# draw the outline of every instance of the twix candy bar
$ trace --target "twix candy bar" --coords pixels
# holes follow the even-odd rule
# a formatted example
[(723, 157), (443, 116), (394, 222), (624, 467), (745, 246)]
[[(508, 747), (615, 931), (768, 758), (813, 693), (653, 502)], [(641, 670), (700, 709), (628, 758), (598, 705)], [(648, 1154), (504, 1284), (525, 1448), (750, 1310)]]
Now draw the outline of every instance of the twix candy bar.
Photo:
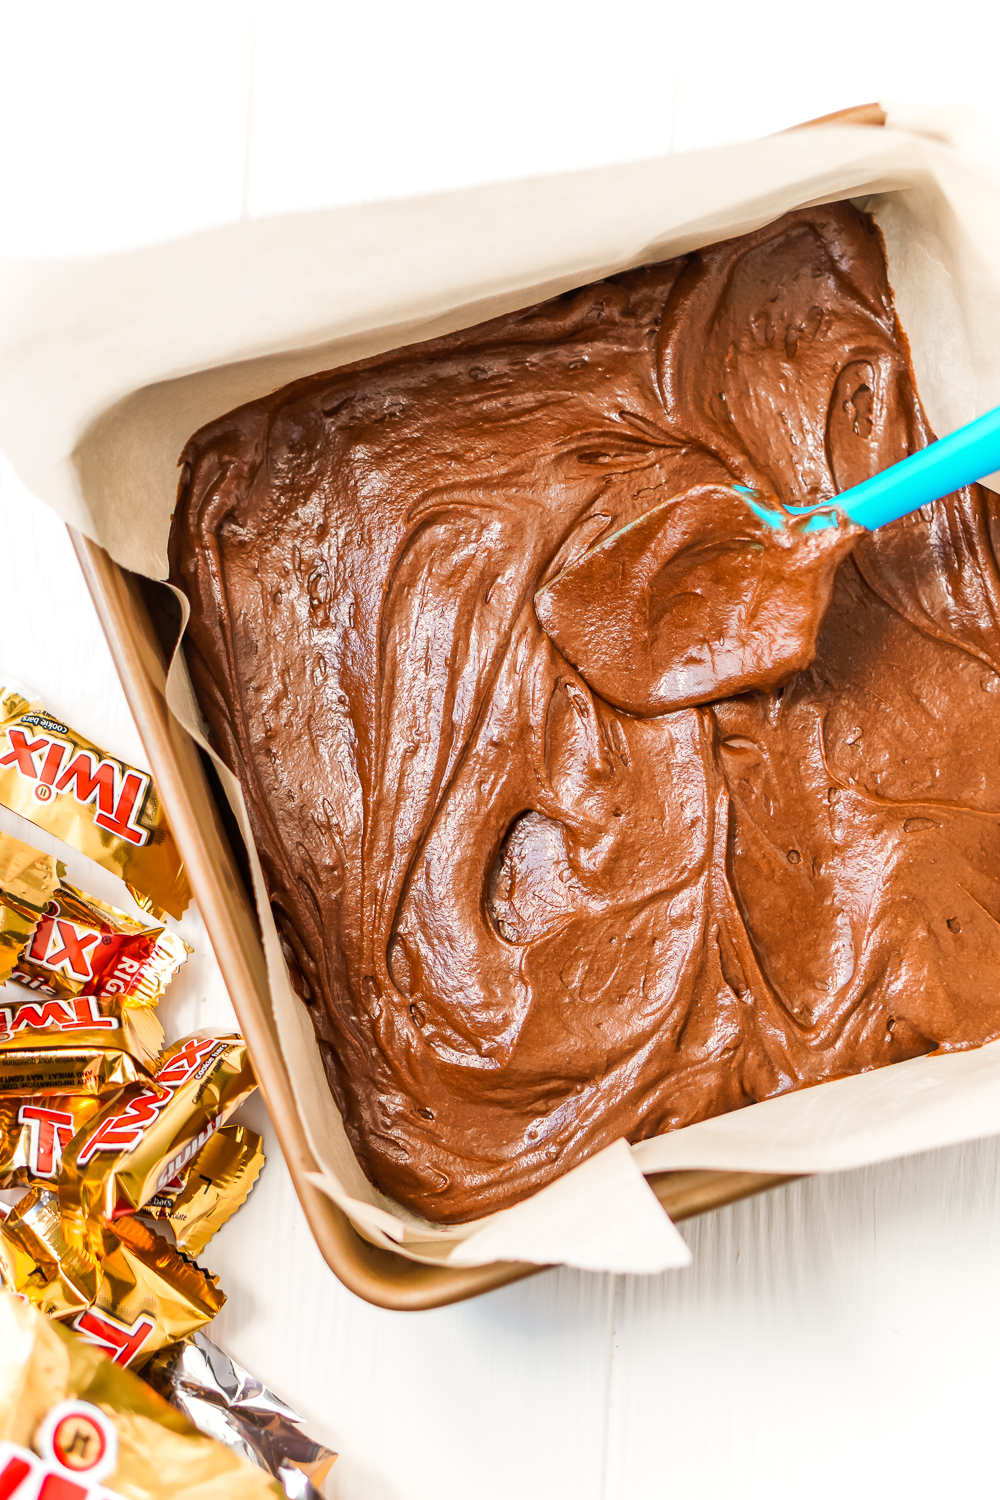
[(120, 1216), (134, 1213), (186, 1168), (209, 1139), (257, 1086), (243, 1038), (238, 1035), (201, 1031), (172, 1045), (163, 1053), (152, 1081), (128, 1084), (74, 1138), (64, 1152), (59, 1184), (59, 1197), (68, 1242), (96, 1258), (100, 1256), (102, 1227)]
[(180, 918), (192, 894), (151, 776), (111, 756), (57, 719), (13, 684), (0, 683), (0, 803), (55, 835), (117, 875), (172, 916)]
[[(161, 1050), (163, 1033), (153, 1008), (190, 949), (179, 937), (160, 926), (147, 927), (115, 908), (62, 881), (40, 917), (10, 976), (15, 983), (34, 991), (34, 998), (11, 986), (0, 989), (0, 1093), (47, 1091), (77, 1088), (77, 1074), (107, 1071), (108, 1059), (98, 1055), (117, 1048), (145, 1065), (153, 1062)], [(119, 1071), (105, 1081), (119, 1084), (137, 1076)], [(40, 1055), (30, 1060), (30, 1077), (24, 1077), (29, 1050)], [(49, 1056), (50, 1052), (72, 1052), (76, 1058)]]
[[(160, 1046), (148, 1050), (149, 1031), (141, 1028), (137, 1045), (133, 1045), (128, 1030), (129, 1011), (116, 996), (106, 1001), (90, 997), (54, 997), (29, 993), (11, 984), (0, 988), (0, 1079), (3, 1075), (4, 1055), (39, 1048), (70, 1049), (122, 1047), (144, 1060), (155, 1058)], [(136, 1007), (140, 1013), (148, 1011), (162, 1040), (162, 1030), (149, 1007)]]
[(61, 1164), (63, 1149), (83, 1125), (101, 1109), (103, 1101), (98, 1095), (82, 1093), (65, 1095), (0, 1098), (0, 1188), (7, 1189), (23, 1184), (55, 1187)]
[[(106, 1096), (120, 1087), (148, 1077), (148, 1073), (136, 1056), (122, 1045), (101, 1046), (79, 1037), (63, 1036), (56, 1045), (48, 1034), (41, 1044), (28, 1045), (21, 1039), (18, 1044), (0, 1047), (0, 1098), (29, 1095), (44, 1096), (84, 1093), (96, 1096)], [(33, 1001), (36, 1010), (41, 1002)]]
[(90, 997), (59, 998), (32, 994), (11, 984), (0, 987), (0, 1104), (15, 1095), (42, 1096), (84, 1093), (97, 1097), (139, 1078), (146, 1078), (162, 1044), (162, 1028), (150, 1006), (129, 1006), (116, 996), (105, 1001)]
[(48, 907), (64, 868), (54, 857), (44, 854), (10, 835), (0, 832), (0, 982), (8, 978)]
[(58, 887), (16, 965), (11, 977), (35, 990), (60, 996), (117, 997), (127, 1006), (154, 1005), (191, 950), (177, 935), (160, 925), (149, 927), (131, 918), (127, 914), (63, 881)]
[(46, 1314), (65, 1322), (123, 1366), (138, 1366), (148, 1355), (207, 1324), (226, 1302), (215, 1278), (137, 1219), (127, 1219), (104, 1229), (98, 1279), (94, 1287), (87, 1260), (66, 1243), (56, 1195), (37, 1186), (27, 1193), (0, 1224), (0, 1269), (7, 1289), (20, 1293)]
[(152, 1009), (190, 950), (181, 938), (161, 926), (147, 927), (117, 909), (62, 882), (17, 963), (10, 978), (40, 995), (54, 997), (46, 1004), (17, 1003), (6, 991), (0, 991), (0, 1054), (10, 1046), (120, 1045), (145, 1064), (156, 1059), (162, 1044), (162, 1028)]

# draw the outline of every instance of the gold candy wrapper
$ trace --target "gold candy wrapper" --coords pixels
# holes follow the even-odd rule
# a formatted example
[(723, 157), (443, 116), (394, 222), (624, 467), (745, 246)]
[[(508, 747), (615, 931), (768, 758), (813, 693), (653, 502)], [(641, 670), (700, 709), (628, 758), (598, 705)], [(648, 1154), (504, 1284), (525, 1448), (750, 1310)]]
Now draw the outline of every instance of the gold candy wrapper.
[(145, 1064), (153, 1063), (162, 1048), (163, 1031), (153, 1009), (190, 950), (181, 938), (161, 927), (146, 927), (115, 908), (63, 881), (42, 913), (10, 977), (19, 985), (34, 991), (38, 998), (30, 1000), (13, 990), (0, 990), (0, 1053), (28, 1048), (122, 1048)]
[(102, 1107), (104, 1101), (95, 1094), (70, 1094), (53, 1096), (0, 1098), (0, 1189), (36, 1185), (54, 1187), (60, 1169), (63, 1149), (76, 1134)]
[(67, 1242), (98, 1261), (104, 1227), (109, 1221), (138, 1210), (187, 1168), (208, 1140), (256, 1087), (244, 1040), (238, 1035), (201, 1031), (172, 1045), (164, 1052), (151, 1082), (129, 1084), (102, 1110), (64, 1150), (59, 1185), (59, 1196)]
[(216, 1315), (226, 1300), (213, 1277), (136, 1218), (123, 1219), (103, 1231), (100, 1271), (95, 1290), (89, 1262), (66, 1243), (56, 1195), (38, 1187), (30, 1189), (0, 1225), (0, 1266), (6, 1288), (25, 1297), (43, 1313), (66, 1322), (120, 1365), (140, 1365), (153, 1353), (205, 1325)]
[(49, 1322), (32, 1307), (12, 1295), (0, 1292), (0, 1495), (5, 1500), (107, 1500), (114, 1496), (137, 1500), (277, 1500), (283, 1493), (279, 1484), (234, 1451), (214, 1442), (141, 1380), (59, 1325)]
[(180, 917), (191, 899), (190, 887), (151, 776), (113, 758), (44, 710), (40, 702), (31, 700), (12, 685), (0, 683), (0, 803), (60, 838), (118, 876), (174, 917)]
[(47, 909), (59, 882), (63, 867), (57, 860), (0, 831), (0, 982), (9, 977)]
[(31, 1095), (45, 1096), (80, 1093), (105, 1096), (124, 1085), (147, 1079), (148, 1074), (136, 1057), (119, 1047), (98, 1047), (81, 1045), (78, 1038), (66, 1040), (61, 1046), (21, 1047), (0, 1050), (0, 1097)]
[(172, 1228), (177, 1246), (189, 1255), (198, 1256), (214, 1233), (225, 1224), (246, 1199), (264, 1164), (265, 1159), (260, 1135), (242, 1126), (225, 1126), (216, 1132), (202, 1148), (183, 1176), (174, 1183), (168, 1183), (145, 1204), (141, 1212), (148, 1217), (167, 1221)]
[(12, 977), (18, 982), (41, 993), (72, 997), (118, 998), (125, 1006), (154, 1006), (191, 950), (180, 938), (161, 925), (147, 927), (111, 905), (85, 893), (65, 881), (60, 884), (16, 966)]
[(301, 1429), (301, 1418), (269, 1389), (229, 1357), (201, 1331), (154, 1356), (144, 1368), (142, 1377), (201, 1429), (235, 1451), (241, 1453), (280, 1480), (288, 1500), (319, 1500), (315, 1486), (323, 1483), (337, 1455), (308, 1437)]
[(27, 1050), (59, 1052), (63, 1050), (100, 1052), (112, 1048), (124, 1051), (148, 1068), (154, 1067), (163, 1043), (163, 1028), (152, 1007), (115, 999), (101, 1000), (91, 997), (66, 998), (28, 997), (11, 986), (0, 990), (0, 1078), (4, 1075), (8, 1055), (15, 1059)]

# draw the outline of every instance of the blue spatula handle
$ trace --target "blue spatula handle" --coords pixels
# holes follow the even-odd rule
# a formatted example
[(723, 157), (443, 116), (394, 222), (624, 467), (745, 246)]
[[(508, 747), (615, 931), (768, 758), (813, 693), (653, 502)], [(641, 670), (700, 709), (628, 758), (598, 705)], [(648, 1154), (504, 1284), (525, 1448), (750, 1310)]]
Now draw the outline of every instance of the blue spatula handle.
[(887, 524), (1000, 469), (1000, 406), (836, 497), (836, 505), (854, 521), (870, 530)]

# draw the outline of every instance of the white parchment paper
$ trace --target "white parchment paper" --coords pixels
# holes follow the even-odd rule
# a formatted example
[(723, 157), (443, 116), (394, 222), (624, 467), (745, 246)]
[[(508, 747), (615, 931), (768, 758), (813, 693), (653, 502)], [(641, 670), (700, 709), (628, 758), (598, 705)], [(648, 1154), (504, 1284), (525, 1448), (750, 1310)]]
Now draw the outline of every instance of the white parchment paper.
[[(201, 424), (294, 378), (464, 326), (608, 274), (751, 230), (795, 207), (852, 197), (874, 213), (885, 235), (897, 308), (910, 340), (922, 399), (939, 436), (1000, 402), (1000, 147), (968, 111), (890, 109), (887, 128), (827, 125), (735, 146), (581, 173), (430, 197), (249, 222), (125, 254), (67, 261), (0, 262), (0, 445), (30, 488), (128, 568), (163, 579), (180, 450)], [(251, 850), (277, 1029), (317, 1168), (312, 1180), (342, 1206), (367, 1238), (420, 1260), (464, 1266), (501, 1258), (645, 1273), (687, 1263), (687, 1248), (646, 1185), (642, 1172), (695, 1167), (774, 1172), (834, 1171), (1000, 1131), (1000, 1044), (949, 1056), (923, 1058), (774, 1099), (629, 1148), (619, 1141), (525, 1202), (470, 1225), (443, 1229), (420, 1220), (372, 1189), (353, 1155), (326, 1083), (307, 1014), (290, 989), (256, 858)], [(169, 682), (172, 707), (195, 734), (201, 724), (180, 659)], [(245, 835), (249, 832), (239, 787), (221, 770)]]

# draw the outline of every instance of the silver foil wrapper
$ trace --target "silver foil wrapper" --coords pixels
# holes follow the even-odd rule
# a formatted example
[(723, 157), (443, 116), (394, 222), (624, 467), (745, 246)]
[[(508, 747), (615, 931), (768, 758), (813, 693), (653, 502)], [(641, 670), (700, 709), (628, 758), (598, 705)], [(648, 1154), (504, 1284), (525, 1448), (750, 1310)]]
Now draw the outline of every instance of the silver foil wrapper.
[(316, 1485), (322, 1483), (336, 1456), (332, 1451), (310, 1439), (301, 1429), (301, 1417), (284, 1402), (199, 1331), (157, 1354), (144, 1368), (141, 1376), (203, 1432), (279, 1480), (289, 1500), (323, 1500)]

